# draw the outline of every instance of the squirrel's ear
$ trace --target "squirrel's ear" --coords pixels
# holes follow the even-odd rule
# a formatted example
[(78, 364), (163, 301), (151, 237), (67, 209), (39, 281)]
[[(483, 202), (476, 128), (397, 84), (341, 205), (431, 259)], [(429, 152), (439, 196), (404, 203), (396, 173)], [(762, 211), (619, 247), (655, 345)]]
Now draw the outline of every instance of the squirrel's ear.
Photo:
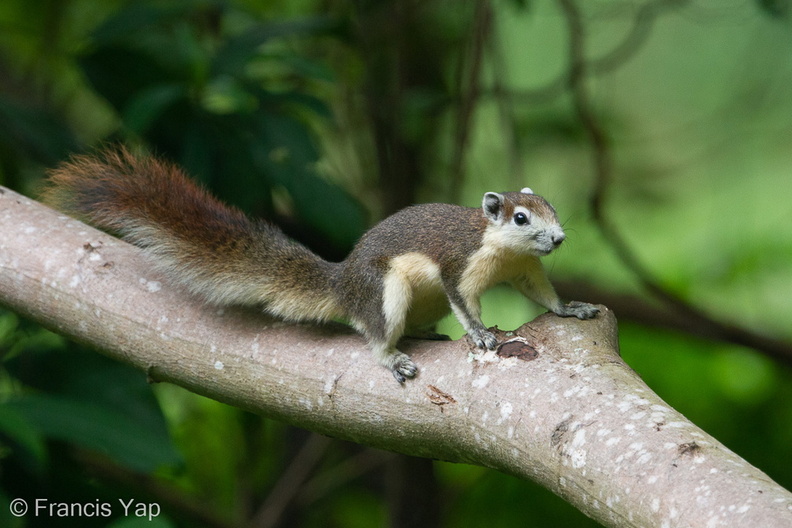
[(504, 197), (500, 194), (493, 192), (487, 192), (484, 196), (482, 206), (485, 216), (492, 221), (495, 222), (499, 221), (503, 213)]
[(531, 188), (527, 187), (526, 187), (522, 189), (521, 188), (521, 193), (532, 195), (535, 194)]

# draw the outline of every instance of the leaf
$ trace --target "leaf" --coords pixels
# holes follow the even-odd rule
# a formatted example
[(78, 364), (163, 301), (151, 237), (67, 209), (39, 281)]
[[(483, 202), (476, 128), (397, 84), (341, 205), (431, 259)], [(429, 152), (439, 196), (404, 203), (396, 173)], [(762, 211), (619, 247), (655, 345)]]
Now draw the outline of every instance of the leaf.
[(206, 86), (202, 96), (202, 106), (210, 112), (223, 115), (241, 112), (248, 112), (254, 110), (258, 103), (255, 97), (245, 88), (244, 84), (232, 77), (228, 76), (221, 76), (211, 80), (211, 82)]
[(284, 108), (303, 110), (310, 110), (318, 116), (328, 120), (332, 119), (332, 113), (325, 101), (309, 94), (292, 91), (293, 92), (280, 93), (276, 94), (267, 92), (260, 92), (259, 97), (264, 105), (273, 109)]
[(180, 462), (180, 458), (170, 443), (169, 439), (145, 427), (134, 417), (100, 404), (41, 394), (33, 394), (10, 400), (7, 404), (10, 409), (22, 415), (39, 433), (48, 437), (72, 443), (79, 446), (102, 453), (133, 470), (143, 472), (150, 472), (164, 465), (173, 465)]
[(295, 119), (288, 116), (261, 112), (259, 118), (260, 133), (262, 138), (261, 145), (256, 147), (254, 154), (263, 170), (274, 183), (281, 185), (289, 192), (300, 217), (338, 246), (351, 247), (365, 229), (366, 217), (361, 205), (341, 188), (326, 181), (317, 174), (315, 168), (319, 155), (312, 138), (305, 126)]
[(24, 415), (6, 404), (0, 404), (0, 438), (4, 437), (17, 448), (21, 451), (19, 458), (36, 472), (40, 473), (46, 465), (47, 454), (44, 439), (37, 429), (32, 426)]
[(155, 122), (160, 118), (165, 109), (178, 100), (185, 97), (186, 93), (183, 87), (177, 84), (161, 84), (140, 91), (134, 94), (125, 106), (122, 117), (127, 127), (138, 134), (142, 134)]
[(67, 123), (62, 121), (52, 113), (43, 108), (31, 107), (29, 102), (23, 101), (16, 102), (6, 96), (0, 99), (0, 128), (3, 132), (0, 136), (0, 148), (10, 152), (18, 153), (23, 152), (44, 164), (51, 165), (64, 158), (66, 154), (76, 149), (78, 143)]
[(83, 447), (102, 452), (121, 463), (139, 471), (148, 471), (158, 466), (180, 463), (180, 458), (171, 442), (167, 427), (158, 403), (143, 374), (129, 366), (72, 345), (68, 350), (27, 350), (6, 364), (9, 373), (20, 381), (43, 393), (27, 394), (7, 402), (10, 408), (18, 412), (38, 433), (48, 437), (72, 442)]
[(337, 23), (329, 17), (323, 16), (313, 16), (302, 18), (265, 24), (258, 24), (237, 36), (228, 39), (225, 44), (218, 52), (213, 62), (215, 74), (227, 74), (242, 77), (245, 69), (251, 58), (258, 54), (262, 45), (268, 41), (274, 38), (292, 35), (305, 35), (331, 32), (338, 27)]
[[(174, 82), (173, 72), (164, 70), (159, 62), (143, 52), (122, 47), (104, 47), (96, 50), (92, 53), (81, 58), (80, 64), (86, 76), (96, 91), (119, 111), (123, 111), (139, 93), (152, 87), (161, 86), (165, 83)], [(118, 64), (124, 64), (123, 72), (118, 71)]]
[(140, 2), (142, 3), (131, 3), (108, 19), (93, 32), (92, 39), (95, 43), (101, 46), (111, 45), (128, 38), (135, 33), (146, 31), (153, 27), (186, 18), (195, 7), (194, 2), (185, 2), (167, 7), (162, 7)]
[(9, 348), (13, 342), (15, 334), (17, 330), (19, 319), (13, 312), (0, 310), (0, 348)]

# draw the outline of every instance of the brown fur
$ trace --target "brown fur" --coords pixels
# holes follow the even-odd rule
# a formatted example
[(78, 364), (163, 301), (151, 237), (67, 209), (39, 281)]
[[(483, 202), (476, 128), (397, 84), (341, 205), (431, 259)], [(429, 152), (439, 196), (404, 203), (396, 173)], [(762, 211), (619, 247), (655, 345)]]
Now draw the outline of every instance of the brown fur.
[[(146, 242), (135, 238), (135, 227), (153, 218), (161, 227), (177, 238), (190, 241), (209, 258), (238, 249), (255, 231), (250, 221), (237, 209), (224, 205), (190, 179), (176, 166), (154, 158), (138, 157), (123, 148), (107, 151), (100, 157), (86, 155), (76, 156), (50, 173), (51, 186), (45, 198), (66, 212), (78, 214), (101, 227), (131, 238), (133, 242)], [(196, 230), (196, 225), (206, 229)]]
[(338, 266), (324, 261), (268, 223), (251, 221), (241, 212), (220, 202), (192, 181), (175, 165), (150, 157), (138, 157), (124, 148), (104, 152), (101, 156), (76, 156), (50, 174), (51, 186), (45, 198), (66, 212), (80, 216), (97, 226), (116, 233), (149, 251), (158, 267), (192, 291), (217, 304), (263, 304), (270, 313), (291, 320), (327, 320), (343, 315), (331, 293), (330, 284)]

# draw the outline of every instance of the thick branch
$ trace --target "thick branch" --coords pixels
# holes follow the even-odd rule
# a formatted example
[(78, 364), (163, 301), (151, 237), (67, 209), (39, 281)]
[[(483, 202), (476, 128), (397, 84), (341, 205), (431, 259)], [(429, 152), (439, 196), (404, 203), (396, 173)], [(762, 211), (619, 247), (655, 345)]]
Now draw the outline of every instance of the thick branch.
[(498, 353), (477, 354), (463, 341), (446, 343), (408, 342), (404, 345), (422, 369), (418, 377), (402, 387), (374, 362), (362, 339), (338, 326), (296, 326), (274, 322), (254, 313), (205, 307), (156, 276), (137, 249), (8, 191), (0, 188), (0, 303), (73, 338), (104, 350), (106, 354), (145, 370), (153, 380), (173, 382), (201, 394), (320, 433), (413, 455), (477, 464), (538, 481), (607, 526), (792, 526), (792, 495), (666, 405), (619, 359), (614, 314), (603, 307), (602, 315), (591, 321), (562, 319), (548, 313), (519, 329)]

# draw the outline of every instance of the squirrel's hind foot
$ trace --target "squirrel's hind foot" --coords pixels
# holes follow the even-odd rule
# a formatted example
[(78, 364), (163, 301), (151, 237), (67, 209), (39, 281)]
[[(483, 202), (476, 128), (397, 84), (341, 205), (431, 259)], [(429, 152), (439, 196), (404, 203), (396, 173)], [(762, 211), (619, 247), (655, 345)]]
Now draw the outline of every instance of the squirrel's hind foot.
[(417, 367), (410, 357), (403, 353), (397, 352), (394, 356), (393, 364), (390, 367), (392, 373), (395, 379), (401, 384), (405, 383), (406, 378), (413, 378), (417, 373), (418, 369)]
[(375, 347), (375, 354), (380, 364), (391, 371), (396, 381), (401, 384), (405, 383), (406, 379), (415, 377), (418, 371), (418, 368), (408, 355), (401, 352), (395, 349), (383, 349), (377, 350)]

